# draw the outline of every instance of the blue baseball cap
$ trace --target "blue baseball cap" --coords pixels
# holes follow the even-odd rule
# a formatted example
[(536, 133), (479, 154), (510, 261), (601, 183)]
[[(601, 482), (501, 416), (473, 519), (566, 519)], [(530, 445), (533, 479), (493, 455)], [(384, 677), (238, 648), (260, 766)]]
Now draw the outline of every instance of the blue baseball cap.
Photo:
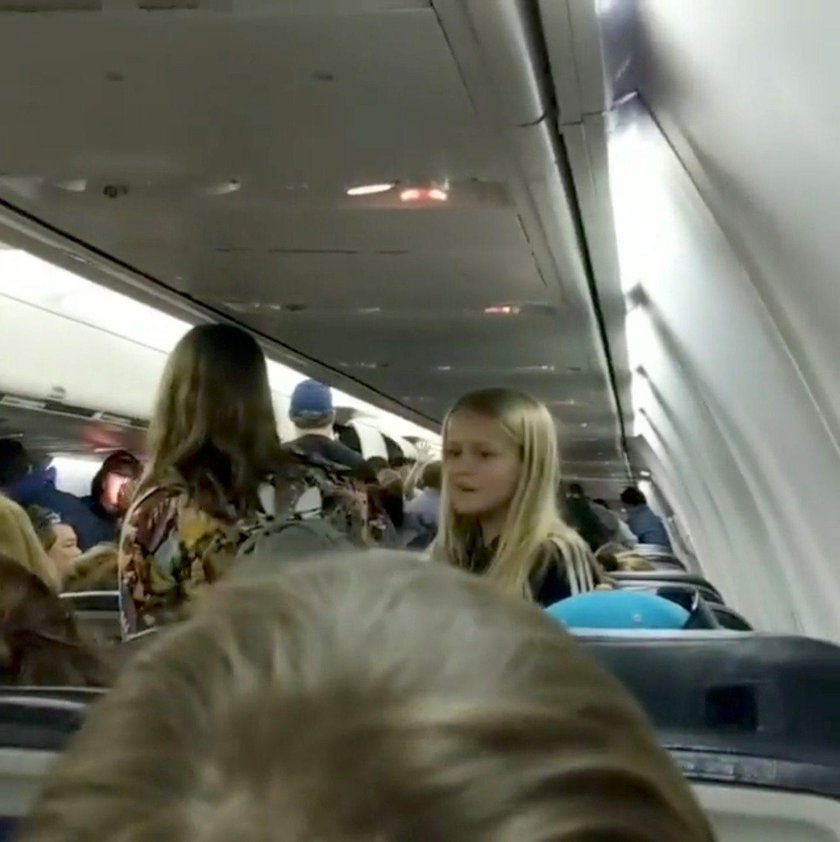
[(595, 591), (571, 597), (549, 606), (546, 610), (549, 615), (571, 629), (661, 629), (674, 630), (684, 628), (689, 616), (685, 609), (673, 602), (651, 593), (627, 590)]
[(319, 418), (330, 414), (333, 410), (332, 394), (330, 388), (322, 383), (313, 379), (303, 381), (296, 386), (291, 397), (289, 414), (291, 418)]

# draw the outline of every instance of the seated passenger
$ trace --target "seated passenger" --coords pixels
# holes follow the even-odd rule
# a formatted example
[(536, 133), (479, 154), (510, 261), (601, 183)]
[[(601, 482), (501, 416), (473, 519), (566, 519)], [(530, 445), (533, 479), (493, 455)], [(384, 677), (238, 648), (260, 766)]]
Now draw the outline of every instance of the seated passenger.
[(590, 500), (586, 495), (581, 483), (571, 483), (569, 487), (569, 494), (585, 500), (592, 511), (606, 531), (608, 541), (623, 544), (627, 548), (633, 548), (639, 541), (624, 521), (606, 505), (601, 505), (606, 502), (602, 500)]
[(566, 492), (565, 499), (561, 509), (568, 523), (584, 540), (593, 552), (610, 540), (610, 532), (595, 513), (590, 504), (582, 495), (575, 494), (572, 490), (576, 484), (572, 484)]
[(565, 599), (549, 607), (547, 613), (570, 629), (677, 630), (685, 628), (689, 615), (685, 609), (673, 602), (651, 593), (628, 590), (600, 590)]
[(80, 634), (70, 608), (37, 576), (9, 557), (0, 556), (0, 685), (71, 687), (106, 686), (109, 682), (110, 672), (93, 648)]
[(598, 562), (607, 573), (616, 572), (649, 571), (656, 568), (646, 558), (626, 549), (623, 545), (615, 543), (603, 545), (595, 554)]
[(588, 658), (567, 634), (548, 618), (471, 576), (396, 553), (377, 553), (288, 565), (272, 577), (221, 585), (203, 599), (192, 619), (137, 653), (111, 692), (90, 710), (85, 727), (51, 768), (18, 842), (192, 842), (222, 840), (246, 842), (712, 842), (712, 831), (689, 787), (625, 688)]
[(335, 416), (331, 389), (318, 381), (310, 379), (297, 384), (293, 392), (290, 403), (289, 416), (299, 436), (285, 447), (301, 451), (308, 456), (317, 455), (326, 460), (353, 470), (359, 470), (365, 463), (364, 457), (335, 438), (334, 430)]
[(116, 544), (100, 544), (78, 557), (71, 574), (64, 584), (64, 592), (107, 591), (116, 591), (118, 587), (118, 550)]
[(124, 634), (132, 635), (181, 616), (186, 602), (204, 587), (217, 581), (236, 560), (239, 549), (252, 534), (262, 530), (270, 513), (281, 523), (296, 518), (300, 499), (309, 494), (307, 516), (326, 521), (343, 534), (363, 544), (367, 536), (367, 511), (364, 491), (324, 466), (341, 467), (319, 460), (310, 462), (305, 453), (280, 449), (265, 358), (257, 342), (245, 331), (226, 324), (193, 327), (178, 343), (167, 362), (149, 432), (149, 465), (126, 518), (120, 545), (120, 597)]
[(70, 525), (62, 522), (60, 516), (38, 506), (30, 506), (27, 512), (40, 542), (57, 571), (63, 584), (72, 575), (76, 562), (81, 554), (75, 532)]
[(117, 540), (122, 518), (126, 513), (129, 501), (125, 492), (132, 483), (138, 481), (142, 473), (142, 466), (139, 460), (126, 450), (118, 450), (108, 456), (92, 480), (90, 496), (82, 498), (82, 502), (89, 508), (97, 522), (96, 544), (112, 542)]
[(62, 579), (55, 565), (46, 553), (25, 510), (6, 496), (0, 493), (0, 555), (10, 558), (38, 577), (52, 590), (56, 592), (61, 591)]
[(419, 484), (421, 490), (420, 494), (408, 502), (405, 507), (405, 512), (409, 528), (413, 529), (417, 535), (414, 543), (422, 542), (422, 549), (431, 544), (437, 534), (441, 501), (441, 493), (443, 478), (443, 467), (440, 461), (428, 462), (424, 467)]
[(434, 559), (486, 576), (503, 590), (546, 606), (573, 594), (594, 590), (604, 577), (586, 543), (560, 517), (556, 503), (559, 469), (556, 428), (547, 408), (529, 395), (508, 389), (490, 389), (467, 395), (457, 402), (444, 421), (444, 491), (438, 536), (433, 551)]
[(79, 546), (83, 551), (96, 544), (100, 530), (95, 517), (85, 504), (76, 496), (56, 489), (56, 468), (36, 468), (28, 453), (19, 441), (11, 439), (0, 439), (0, 490), (24, 508), (38, 506), (58, 514), (62, 522), (72, 527), (77, 537)]
[(658, 545), (671, 550), (672, 546), (666, 529), (661, 518), (654, 513), (648, 505), (645, 495), (637, 488), (629, 487), (621, 494), (621, 500), (627, 508), (627, 523), (638, 539), (640, 543)]

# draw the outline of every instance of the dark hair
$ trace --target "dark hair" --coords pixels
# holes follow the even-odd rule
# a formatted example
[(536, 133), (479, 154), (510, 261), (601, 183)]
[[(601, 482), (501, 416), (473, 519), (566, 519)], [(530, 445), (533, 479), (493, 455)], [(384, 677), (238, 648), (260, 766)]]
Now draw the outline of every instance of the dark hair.
[(421, 480), (421, 487), (430, 489), (440, 491), (442, 487), (442, 481), (443, 467), (441, 461), (437, 460), (428, 463), (423, 469)]
[(71, 608), (38, 577), (7, 556), (0, 555), (0, 683), (21, 686), (104, 686), (109, 683), (110, 671), (80, 633)]
[(167, 482), (173, 471), (180, 475), (202, 508), (212, 511), (233, 504), (240, 513), (258, 509), (258, 487), (279, 465), (282, 457), (264, 354), (254, 338), (244, 330), (226, 323), (195, 326), (178, 343), (168, 358), (149, 432), (150, 465), (140, 490), (159, 482)]
[(395, 528), (399, 529), (402, 528), (404, 521), (404, 489), (402, 481), (397, 479), (392, 479), (383, 483), (381, 486), (382, 495), (381, 500), (385, 511)]
[(609, 540), (610, 534), (584, 497), (571, 496), (565, 502), (565, 517), (567, 521), (584, 540), (590, 548), (594, 552)]
[(385, 458), (378, 456), (372, 456), (365, 460), (366, 464), (370, 468), (374, 475), (378, 475), (380, 471), (388, 469), (388, 462)]
[(568, 493), (574, 495), (581, 496), (581, 497), (585, 496), (583, 486), (577, 482), (573, 482), (568, 485)]
[(40, 543), (46, 552), (49, 552), (55, 544), (57, 539), (57, 535), (54, 526), (62, 521), (60, 516), (50, 510), (38, 505), (27, 506), (26, 512)]
[(645, 505), (647, 502), (646, 495), (638, 489), (634, 487), (628, 487), (621, 493), (621, 500), (625, 505), (632, 506), (636, 506)]
[(31, 458), (22, 443), (15, 439), (0, 439), (0, 488), (13, 484), (25, 476), (29, 472), (31, 465)]
[(396, 456), (390, 460), (390, 468), (397, 469), (415, 464), (416, 460), (406, 456), (402, 455), (403, 456)]
[(94, 502), (98, 502), (102, 494), (102, 487), (107, 476), (111, 474), (115, 474), (133, 480), (139, 479), (142, 473), (142, 464), (133, 454), (125, 450), (117, 450), (108, 455), (91, 481), (91, 496)]

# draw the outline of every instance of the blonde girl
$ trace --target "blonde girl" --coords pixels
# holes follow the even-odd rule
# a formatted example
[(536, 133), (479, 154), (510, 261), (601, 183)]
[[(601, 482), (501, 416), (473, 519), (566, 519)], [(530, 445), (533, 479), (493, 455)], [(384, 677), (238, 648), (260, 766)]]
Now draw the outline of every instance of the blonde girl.
[(505, 591), (547, 606), (565, 597), (595, 589), (603, 581), (599, 567), (584, 541), (562, 519), (557, 508), (556, 496), (559, 483), (559, 463), (556, 428), (547, 407), (532, 397), (519, 391), (497, 388), (470, 393), (457, 402), (444, 421), (444, 480), (440, 527), (433, 553), (435, 559), (485, 576)]

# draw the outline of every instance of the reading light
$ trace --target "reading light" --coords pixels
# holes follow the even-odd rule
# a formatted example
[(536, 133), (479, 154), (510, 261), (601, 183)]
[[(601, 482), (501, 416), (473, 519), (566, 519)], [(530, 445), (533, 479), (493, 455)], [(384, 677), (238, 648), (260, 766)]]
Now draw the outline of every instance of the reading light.
[(394, 188), (395, 183), (380, 183), (360, 185), (349, 188), (346, 192), (348, 196), (354, 197), (372, 195), (386, 192)]

